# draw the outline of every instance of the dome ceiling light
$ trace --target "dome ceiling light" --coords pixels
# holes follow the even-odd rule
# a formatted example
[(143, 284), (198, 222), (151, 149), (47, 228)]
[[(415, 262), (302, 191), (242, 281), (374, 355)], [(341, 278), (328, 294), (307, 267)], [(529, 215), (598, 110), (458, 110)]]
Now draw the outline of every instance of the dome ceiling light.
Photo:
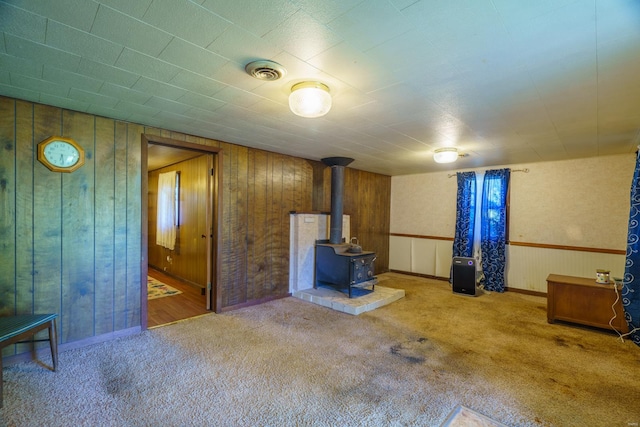
[(328, 113), (331, 108), (332, 100), (328, 86), (319, 82), (302, 82), (294, 85), (291, 89), (291, 93), (289, 97), (289, 105), (292, 112), (297, 115), (302, 117), (311, 118), (321, 117)]
[(456, 161), (459, 155), (458, 154), (457, 148), (451, 147), (447, 147), (443, 148), (435, 149), (433, 157), (436, 163), (451, 163)]

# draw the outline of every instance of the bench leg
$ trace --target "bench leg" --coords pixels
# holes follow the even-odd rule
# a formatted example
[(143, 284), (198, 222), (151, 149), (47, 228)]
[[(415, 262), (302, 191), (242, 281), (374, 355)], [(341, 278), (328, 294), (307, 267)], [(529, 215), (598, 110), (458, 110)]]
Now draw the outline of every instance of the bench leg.
[(56, 371), (58, 364), (58, 358), (57, 337), (57, 333), (55, 319), (52, 319), (49, 326), (49, 336), (51, 355), (52, 356), (53, 370)]
[(2, 369), (3, 371), (2, 361), (2, 357), (1, 352), (2, 354), (2, 348), (0, 348), (0, 408), (4, 407), (3, 406), (3, 374)]

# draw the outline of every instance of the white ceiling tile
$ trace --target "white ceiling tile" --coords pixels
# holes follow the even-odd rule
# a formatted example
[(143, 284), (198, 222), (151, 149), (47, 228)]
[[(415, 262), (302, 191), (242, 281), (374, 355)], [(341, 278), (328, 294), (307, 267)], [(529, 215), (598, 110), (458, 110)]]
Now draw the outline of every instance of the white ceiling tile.
[(69, 93), (70, 87), (66, 85), (51, 82), (46, 80), (36, 79), (31, 77), (11, 74), (11, 83), (16, 86), (25, 89), (34, 90), (42, 93), (49, 94), (61, 97), (66, 97)]
[(32, 12), (38, 15), (45, 16), (51, 19), (79, 29), (86, 32), (89, 32), (98, 8), (98, 3), (94, 1), (80, 0), (32, 1), (34, 0), (11, 0), (11, 3), (15, 6)]
[(272, 30), (265, 34), (262, 38), (270, 43), (283, 49), (295, 56), (304, 60), (308, 59), (320, 53), (341, 42), (343, 40), (327, 27), (314, 19), (303, 11), (298, 11)]
[(158, 96), (172, 100), (176, 100), (188, 92), (185, 89), (166, 83), (153, 80), (142, 76), (132, 87), (133, 90)]
[(493, 4), (499, 13), (502, 20), (511, 24), (515, 27), (524, 22), (556, 13), (556, 11), (561, 10), (567, 5), (576, 2), (576, 0), (543, 0), (520, 2), (515, 2), (512, 0), (492, 0)]
[(189, 91), (199, 93), (208, 96), (213, 95), (226, 86), (225, 84), (210, 78), (185, 70), (181, 70), (168, 82), (174, 85), (185, 88)]
[(587, 51), (595, 51), (596, 34), (595, 13), (592, 1), (577, 0), (576, 6), (569, 8), (565, 6), (567, 10), (563, 13), (562, 8), (548, 14), (535, 18), (523, 23), (507, 23), (511, 37), (518, 48), (527, 56), (529, 64), (535, 65), (538, 61), (560, 60), (571, 54)]
[(119, 99), (120, 101), (133, 103), (138, 104), (143, 104), (149, 100), (152, 95), (143, 92), (139, 92), (131, 89), (127, 87), (120, 86), (109, 82), (103, 84), (100, 90), (101, 94)]
[(411, 29), (411, 25), (402, 13), (401, 13), (386, 0), (372, 0), (361, 3), (342, 15), (328, 23), (329, 27), (342, 38), (349, 40), (349, 44), (362, 51), (365, 51), (374, 47)]
[(36, 42), (44, 44), (47, 20), (46, 18), (16, 7), (10, 4), (0, 3), (0, 32), (3, 32)]
[(434, 43), (440, 43), (447, 40), (468, 40), (472, 41), (486, 32), (494, 32), (497, 27), (501, 27), (500, 17), (490, 0), (450, 0), (437, 3), (430, 1), (418, 1), (403, 9), (402, 13), (410, 25), (416, 28), (421, 28), (430, 40)]
[(5, 41), (6, 51), (9, 55), (32, 60), (37, 61), (43, 64), (48, 64), (56, 67), (73, 71), (77, 70), (81, 58), (79, 55), (70, 53), (24, 39), (7, 34), (5, 34)]
[[(0, 95), (33, 101), (244, 145), (312, 159), (343, 154), (355, 158), (354, 167), (391, 175), (540, 161), (633, 152), (640, 141), (640, 54), (640, 4), (634, 0), (539, 0), (531, 2), (496, 0), (277, 0), (258, 2), (254, 0), (141, 0), (133, 2), (122, 0), (60, 0), (53, 2), (26, 0), (0, 1)], [(321, 119), (306, 119), (294, 115), (287, 106), (291, 85), (304, 80), (318, 80), (330, 86), (334, 108)], [(267, 58), (283, 64), (288, 73), (281, 80), (266, 82), (248, 76), (244, 69), (247, 62)], [(450, 143), (471, 154), (453, 165), (436, 165), (432, 159), (433, 148)], [(115, 60), (113, 45), (122, 50)]]
[(205, 96), (199, 93), (190, 92), (186, 92), (183, 96), (176, 100), (183, 104), (193, 107), (210, 111), (214, 111), (221, 107), (226, 103), (217, 99), (211, 97)]
[(36, 101), (48, 105), (52, 105), (61, 108), (63, 108), (75, 111), (86, 112), (90, 106), (90, 104), (86, 102), (66, 97), (58, 96), (51, 94), (41, 93), (39, 99)]
[(325, 24), (340, 16), (358, 4), (363, 2), (363, 0), (325, 0), (321, 1), (313, 0), (290, 0), (296, 5), (300, 7), (308, 14), (321, 23)]
[(67, 70), (63, 70), (46, 65), (43, 68), (42, 76), (43, 80), (48, 80), (72, 87), (94, 92), (98, 92), (102, 86), (104, 82), (101, 80), (86, 76), (82, 74), (74, 73)]
[(94, 24), (91, 29), (91, 33), (95, 35), (118, 44), (154, 57), (158, 56), (172, 39), (171, 34), (160, 30), (137, 19), (131, 17), (108, 7), (101, 6), (98, 11)]
[(5, 71), (36, 78), (42, 78), (43, 66), (41, 63), (28, 59), (21, 58), (4, 54), (0, 54), (0, 69)]
[(229, 61), (227, 59), (210, 51), (192, 44), (180, 39), (174, 38), (158, 57), (162, 60), (179, 67), (204, 76), (211, 77), (223, 66)]
[(374, 74), (369, 71), (375, 69), (380, 65), (380, 59), (361, 52), (353, 46), (343, 42), (328, 49), (309, 59), (307, 62), (320, 70), (340, 76), (340, 80), (351, 86), (360, 90), (365, 93), (387, 86), (394, 84), (399, 82), (399, 78), (393, 74), (391, 70), (382, 69)]
[(90, 114), (105, 117), (112, 118), (118, 120), (130, 120), (129, 114), (121, 110), (117, 109), (110, 108), (102, 105), (96, 104), (90, 104), (84, 111)]
[(138, 0), (134, 1), (128, 0), (100, 0), (100, 4), (106, 5), (121, 12), (136, 18), (139, 19), (144, 15), (152, 1), (153, 0)]
[(224, 0), (207, 0), (202, 3), (202, 6), (231, 22), (258, 36), (262, 36), (285, 20), (291, 15), (296, 12), (298, 8), (287, 0), (272, 0), (268, 2), (257, 2), (250, 0), (236, 0), (232, 1)]
[(47, 30), (46, 44), (53, 47), (64, 51), (73, 53), (88, 59), (101, 62), (109, 65), (113, 65), (122, 51), (123, 47), (104, 39), (56, 22), (49, 22)]
[(254, 94), (250, 92), (239, 89), (229, 86), (216, 93), (214, 97), (216, 99), (224, 102), (225, 103), (231, 103), (238, 106), (243, 107), (248, 107), (261, 101), (263, 98)]
[(138, 75), (115, 67), (100, 63), (84, 58), (83, 58), (77, 68), (77, 72), (98, 79), (107, 81), (120, 86), (130, 87), (141, 77)]
[(161, 111), (169, 111), (177, 114), (181, 114), (187, 111), (190, 107), (186, 105), (181, 103), (156, 96), (152, 96), (144, 105), (155, 108)]
[(161, 60), (133, 51), (129, 49), (125, 49), (115, 65), (120, 68), (126, 71), (160, 81), (167, 82), (176, 76), (180, 70), (180, 68)]
[[(36, 102), (40, 102), (40, 93), (36, 90), (22, 88), (11, 84), (6, 84), (2, 83), (4, 84), (0, 84), (0, 92), (2, 96), (11, 97), (24, 100)], [(55, 104), (49, 104), (52, 105), (57, 105)]]
[(598, 16), (597, 21), (597, 31), (598, 43), (603, 43), (622, 38), (633, 37), (637, 39), (640, 38), (640, 2), (632, 0), (614, 1), (606, 0), (596, 0), (596, 8)]
[(154, 116), (160, 112), (160, 109), (156, 107), (152, 107), (148, 105), (142, 105), (136, 102), (132, 102), (120, 100), (115, 107), (116, 109), (121, 110), (125, 113), (129, 115), (134, 115), (151, 117)]
[(221, 34), (222, 34), (230, 23), (219, 16), (200, 6), (188, 0), (154, 0), (144, 15), (142, 19), (152, 25), (178, 37), (202, 47), (206, 47)]
[(69, 92), (69, 96), (70, 98), (91, 104), (98, 105), (108, 108), (113, 108), (119, 101), (119, 99), (108, 96), (92, 92), (90, 92), (72, 87)]
[(230, 24), (223, 33), (214, 40), (211, 44), (207, 46), (207, 49), (234, 62), (241, 64), (246, 64), (254, 60), (272, 58), (282, 50), (279, 46), (275, 46), (271, 43), (258, 36), (235, 25)]

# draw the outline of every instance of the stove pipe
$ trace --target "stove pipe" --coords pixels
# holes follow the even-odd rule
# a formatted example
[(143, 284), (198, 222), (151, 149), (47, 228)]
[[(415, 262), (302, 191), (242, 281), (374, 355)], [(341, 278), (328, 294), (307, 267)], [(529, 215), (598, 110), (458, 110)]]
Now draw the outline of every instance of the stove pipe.
[(331, 167), (331, 199), (330, 234), (329, 244), (338, 244), (342, 243), (343, 204), (344, 176), (344, 168), (349, 164), (355, 160), (351, 158), (341, 157), (330, 157), (321, 159), (324, 164)]

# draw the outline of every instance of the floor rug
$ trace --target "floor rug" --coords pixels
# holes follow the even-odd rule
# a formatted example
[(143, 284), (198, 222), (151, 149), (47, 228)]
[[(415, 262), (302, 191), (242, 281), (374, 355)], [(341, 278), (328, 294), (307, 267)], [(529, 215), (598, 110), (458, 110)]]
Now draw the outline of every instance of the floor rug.
[(148, 300), (169, 296), (176, 295), (183, 293), (181, 291), (161, 282), (158, 280), (149, 276), (148, 279), (147, 289), (148, 291)]
[(447, 418), (441, 425), (440, 427), (508, 427), (503, 424), (489, 418), (462, 405), (457, 405), (452, 411)]

